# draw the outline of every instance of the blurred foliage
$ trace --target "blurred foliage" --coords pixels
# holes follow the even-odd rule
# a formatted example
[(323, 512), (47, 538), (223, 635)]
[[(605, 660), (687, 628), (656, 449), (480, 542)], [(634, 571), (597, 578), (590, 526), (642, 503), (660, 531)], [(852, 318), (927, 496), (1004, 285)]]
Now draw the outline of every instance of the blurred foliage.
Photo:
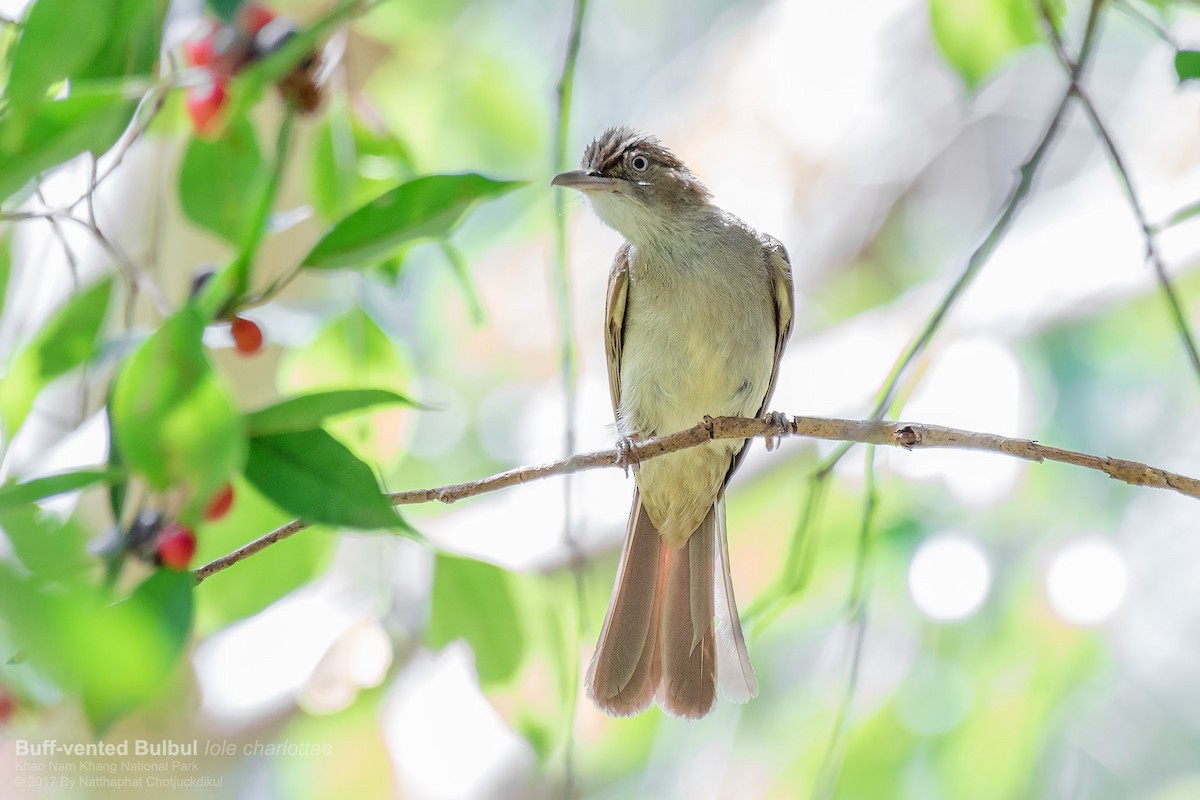
[[(186, 97), (196, 77), (173, 41), (161, 60), (167, 0), (35, 0), (17, 25), (0, 25), (0, 216), (31, 208), (42, 179), (93, 163), (129, 132), (179, 150), (178, 170), (153, 197), (212, 239), (222, 255), (211, 278), (190, 295), (148, 300), (125, 276), (76, 282), (21, 328), (0, 376), (0, 523), (7, 545), (0, 557), (0, 665), (0, 691), (16, 694), (29, 715), (59, 706), (81, 711), (96, 737), (118, 725), (143, 726), (162, 702), (187, 724), (208, 724), (176, 698), (192, 678), (188, 650), (329, 579), (352, 530), (395, 534), (363, 538), (381, 546), (416, 547), (416, 524), (445, 512), (440, 506), (397, 513), (382, 490), (438, 485), (513, 466), (487, 436), (518, 436), (511, 407), (490, 422), (479, 412), (513, 373), (545, 379), (505, 333), (490, 329), (474, 272), (487, 254), (518, 237), (542, 235), (544, 202), (518, 190), (547, 165), (557, 37), (545, 50), (511, 46), (551, 5), (534, 3), (280, 2), (305, 22), (285, 47), (259, 58), (231, 79), (225, 119), (210, 136), (193, 133)], [(939, 482), (879, 472), (880, 502), (870, 533), (867, 665), (885, 677), (870, 686), (853, 685), (845, 646), (855, 631), (846, 609), (863, 508), (861, 468), (843, 465), (824, 485), (802, 539), (796, 532), (816, 458), (806, 451), (740, 483), (729, 499), (734, 567), (743, 609), (755, 608), (753, 645), (764, 696), (689, 728), (654, 711), (616, 721), (575, 712), (581, 689), (580, 640), (590, 639), (616, 564), (611, 552), (588, 560), (579, 593), (567, 564), (522, 572), (444, 552), (423, 552), (428, 572), (397, 587), (388, 557), (378, 557), (379, 576), (352, 572), (396, 655), (383, 688), (359, 685), (333, 710), (299, 700), (254, 722), (273, 737), (334, 743), (331, 760), (283, 756), (269, 763), (273, 792), (287, 797), (380, 796), (394, 787), (382, 720), (413, 657), (463, 640), (472, 650), (475, 676), (501, 723), (528, 747), (540, 793), (555, 793), (569, 758), (577, 791), (598, 797), (667, 796), (675, 785), (665, 768), (727, 758), (757, 784), (709, 790), (731, 796), (806, 796), (832, 762), (832, 796), (844, 798), (996, 798), (1054, 796), (1082, 692), (1105, 692), (1114, 656), (1101, 636), (1062, 623), (1048, 610), (1036, 572), (1043, 547), (1081, 530), (1111, 531), (1140, 492), (1058, 466), (1020, 475), (1020, 501), (979, 510), (951, 503)], [(1174, 383), (1149, 401), (1142, 389), (1173, 369), (1173, 332), (1155, 298), (1141, 297), (1030, 333), (1015, 345), (1030, 365), (1046, 435), (1086, 450), (1137, 448), (1172, 410), (1195, 401)], [(982, 89), (1027, 48), (1047, 47), (1037, 6), (1025, 0), (929, 0), (927, 24), (947, 66), (970, 92)], [(970, 529), (994, 554), (995, 588), (970, 624), (934, 624), (914, 610), (904, 576), (915, 551), (931, 533)], [(924, 245), (909, 235), (903, 198), (851, 266), (824, 277), (823, 323), (869, 315), (915, 284), (938, 277)], [(9, 470), (15, 443), (48, 450), (33, 422), (52, 414), (51, 389), (73, 381), (105, 409), (109, 463), (29, 474)], [(164, 568), (132, 533), (146, 510), (194, 528), (202, 564), (297, 518), (316, 525), (194, 585), (193, 574)], [(346, 48), (314, 117), (303, 118), (271, 89), (330, 38)], [(253, 309), (268, 321), (304, 315), (303, 335), (285, 335), (234, 367), (224, 342), (229, 317)], [(5, 231), (0, 238), (0, 297), (7, 295), (10, 272), (39, 269)], [(1181, 92), (1200, 76), (1200, 51), (1172, 43)], [(1195, 764), (1167, 776), (1158, 798), (1194, 797)], [(725, 7), (749, 13), (756, 3), (704, 3), (713, 35), (730, 36)], [(674, 25), (670, 6), (619, 6), (649, 27)], [(267, 374), (272, 398), (247, 400), (237, 370)], [(1086, 3), (1049, 3), (1050, 22), (1061, 29), (1086, 13)], [(1169, 26), (1181, 4), (1163, 1), (1135, 7), (1156, 25)], [(227, 517), (208, 519), (205, 508), (227, 483), (236, 498)], [(206, 0), (208, 13), (235, 26), (242, 0)], [(134, 264), (149, 271), (190, 273), (202, 264)], [(406, 617), (414, 596), (429, 607), (415, 624)], [(276, 303), (298, 284), (311, 289), (299, 302)], [(1195, 203), (1169, 218), (1168, 228), (1200, 213)], [(4, 318), (24, 318), (29, 310), (8, 300)], [(84, 222), (85, 198), (61, 211)], [(612, 35), (646, 44), (631, 26)], [(426, 388), (455, 407), (426, 402)], [(109, 486), (110, 510), (95, 500)], [(844, 737), (832, 732), (845, 711)]]

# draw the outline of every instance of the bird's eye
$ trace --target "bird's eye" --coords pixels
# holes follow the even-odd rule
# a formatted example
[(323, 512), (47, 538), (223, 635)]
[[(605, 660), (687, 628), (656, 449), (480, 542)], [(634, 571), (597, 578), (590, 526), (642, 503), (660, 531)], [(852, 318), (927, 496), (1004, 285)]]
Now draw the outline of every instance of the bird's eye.
[(630, 164), (633, 169), (638, 172), (645, 172), (649, 166), (649, 160), (643, 155), (636, 155), (631, 159)]

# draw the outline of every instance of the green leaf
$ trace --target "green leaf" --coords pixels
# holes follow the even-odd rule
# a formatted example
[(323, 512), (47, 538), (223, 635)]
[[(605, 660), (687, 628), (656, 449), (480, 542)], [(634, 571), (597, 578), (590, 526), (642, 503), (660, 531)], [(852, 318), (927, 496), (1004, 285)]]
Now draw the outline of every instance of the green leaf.
[(33, 574), (44, 578), (53, 579), (78, 573), (94, 564), (94, 559), (86, 552), (87, 535), (78, 524), (71, 520), (62, 521), (32, 505), (16, 507), (6, 504), (0, 511), (0, 524), (18, 560)]
[(930, 12), (935, 39), (945, 58), (970, 88), (975, 88), (996, 68), (1022, 47), (1039, 41), (1038, 14), (1031, 0), (930, 0)]
[(14, 131), (24, 125), (52, 85), (68, 77), (74, 70), (87, 63), (103, 43), (109, 20), (115, 9), (113, 0), (38, 0), (31, 7), (22, 27), (22, 32), (11, 54), (11, 70), (5, 94), (14, 120)]
[(1174, 63), (1179, 82), (1183, 82), (1192, 79), (1200, 79), (1200, 51), (1192, 50), (1180, 50), (1176, 52)]
[(242, 419), (211, 368), (201, 342), (204, 326), (195, 310), (187, 306), (168, 319), (123, 364), (115, 380), (111, 408), (114, 441), (129, 469), (142, 475), (154, 489), (185, 488), (194, 509), (208, 500), (244, 463), (246, 445)]
[(11, 243), (7, 237), (0, 237), (0, 312), (2, 312), (6, 303), (8, 289), (12, 271)]
[(235, 245), (245, 238), (251, 215), (247, 212), (257, 195), (260, 179), (264, 169), (264, 161), (253, 126), (243, 115), (230, 122), (220, 139), (212, 140), (193, 137), (185, 154), (179, 175), (179, 193), (182, 210), (189, 219)]
[(515, 675), (523, 656), (524, 638), (508, 574), (498, 567), (474, 560), (439, 554), (435, 560), (430, 623), (425, 635), (430, 647), (440, 648), (453, 641), (463, 638), (475, 652), (476, 668), (482, 686), (506, 683)]
[(206, 4), (213, 14), (223, 20), (228, 21), (232, 21), (244, 0), (206, 0)]
[(141, 76), (150, 79), (159, 56), (164, 22), (169, 0), (100, 0), (100, 4), (108, 7), (103, 27), (107, 36), (93, 58), (69, 75), (73, 82), (110, 78)]
[(253, 436), (250, 440), (249, 456), (244, 472), (246, 478), (265, 496), (281, 508), (306, 521), (361, 529), (400, 528), (406, 527), (387, 497), (381, 493), (372, 470), (329, 433), (319, 429)]
[(89, 360), (96, 351), (96, 341), (108, 311), (112, 286), (112, 279), (104, 279), (72, 296), (49, 320), (38, 334), (17, 353), (0, 383), (0, 424), (9, 437), (15, 434), (28, 415), (37, 396), (50, 382)]
[(102, 593), (85, 584), (51, 588), (38, 579), (21, 576), (0, 566), (0, 613), (18, 645), (34, 663), (46, 671), (64, 690), (80, 696), (92, 726), (100, 732), (116, 719), (143, 704), (166, 686), (184, 650), (190, 628), (194, 579), (187, 571), (160, 570), (146, 579), (126, 601), (110, 605)]
[[(93, 728), (101, 732), (111, 723), (142, 705), (165, 687), (185, 650), (191, 626), (193, 610), (194, 579), (190, 571), (160, 569), (143, 581), (126, 601), (104, 609), (104, 622), (118, 633), (127, 632), (127, 638), (112, 638), (109, 642), (117, 642), (139, 654), (143, 662), (135, 674), (138, 680), (113, 686), (112, 678), (101, 672), (97, 686), (85, 684), (84, 707)], [(97, 654), (99, 663), (122, 660)], [(107, 664), (109, 669), (119, 668), (117, 663)]]
[(93, 469), (84, 469), (32, 479), (23, 483), (0, 486), (0, 510), (27, 504), (49, 497), (86, 488), (97, 483), (123, 480), (125, 474), (117, 471)]
[(277, 404), (251, 413), (245, 417), (250, 435), (260, 435), (304, 431), (319, 427), (328, 418), (382, 404), (400, 404), (412, 407), (421, 407), (409, 398), (391, 391), (377, 389), (337, 390), (306, 395), (288, 399)]
[(418, 178), (398, 186), (356, 210), (333, 226), (318, 242), (302, 261), (303, 266), (319, 269), (368, 266), (372, 260), (386, 255), (402, 244), (418, 240), (445, 238), (454, 230), (477, 202), (502, 195), (525, 184), (517, 181), (498, 181), (473, 173), (454, 175), (435, 175)]
[(39, 173), (89, 151), (98, 156), (110, 149), (127, 127), (136, 110), (136, 102), (129, 100), (122, 89), (103, 89), (79, 88), (66, 98), (41, 104), (27, 126), (11, 115), (0, 116), (0, 201), (13, 194)]

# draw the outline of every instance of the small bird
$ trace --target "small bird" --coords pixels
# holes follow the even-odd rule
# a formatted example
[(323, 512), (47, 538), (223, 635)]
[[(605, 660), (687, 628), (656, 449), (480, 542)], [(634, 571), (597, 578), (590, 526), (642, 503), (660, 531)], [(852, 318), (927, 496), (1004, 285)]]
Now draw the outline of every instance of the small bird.
[[(762, 416), (774, 388), (780, 358), (792, 327), (792, 270), (784, 246), (711, 203), (709, 191), (659, 139), (623, 126), (607, 130), (587, 147), (579, 170), (556, 175), (551, 184), (582, 191), (602, 221), (625, 237), (610, 270), (605, 335), (610, 394), (620, 434), (632, 441), (683, 431), (709, 416)], [(636, 715), (655, 701), (670, 715), (687, 718), (703, 718), (714, 706), (717, 681), (730, 699), (744, 703), (759, 692), (741, 629), (729, 567), (724, 501), (725, 487), (745, 454), (745, 440), (720, 440), (646, 461), (635, 471), (636, 488), (612, 597), (587, 677), (587, 693), (600, 709), (613, 716)]]

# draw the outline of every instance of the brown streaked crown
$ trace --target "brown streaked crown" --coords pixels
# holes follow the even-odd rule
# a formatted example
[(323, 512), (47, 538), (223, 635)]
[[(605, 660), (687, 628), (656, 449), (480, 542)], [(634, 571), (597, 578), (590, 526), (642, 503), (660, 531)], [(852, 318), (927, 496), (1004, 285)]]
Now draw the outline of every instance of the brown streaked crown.
[(635, 153), (642, 154), (658, 167), (672, 173), (693, 191), (706, 200), (709, 196), (708, 190), (690, 171), (685, 164), (656, 137), (625, 126), (611, 127), (589, 144), (584, 153), (581, 163), (582, 170), (589, 173), (609, 177), (624, 177), (622, 169), (629, 155)]

